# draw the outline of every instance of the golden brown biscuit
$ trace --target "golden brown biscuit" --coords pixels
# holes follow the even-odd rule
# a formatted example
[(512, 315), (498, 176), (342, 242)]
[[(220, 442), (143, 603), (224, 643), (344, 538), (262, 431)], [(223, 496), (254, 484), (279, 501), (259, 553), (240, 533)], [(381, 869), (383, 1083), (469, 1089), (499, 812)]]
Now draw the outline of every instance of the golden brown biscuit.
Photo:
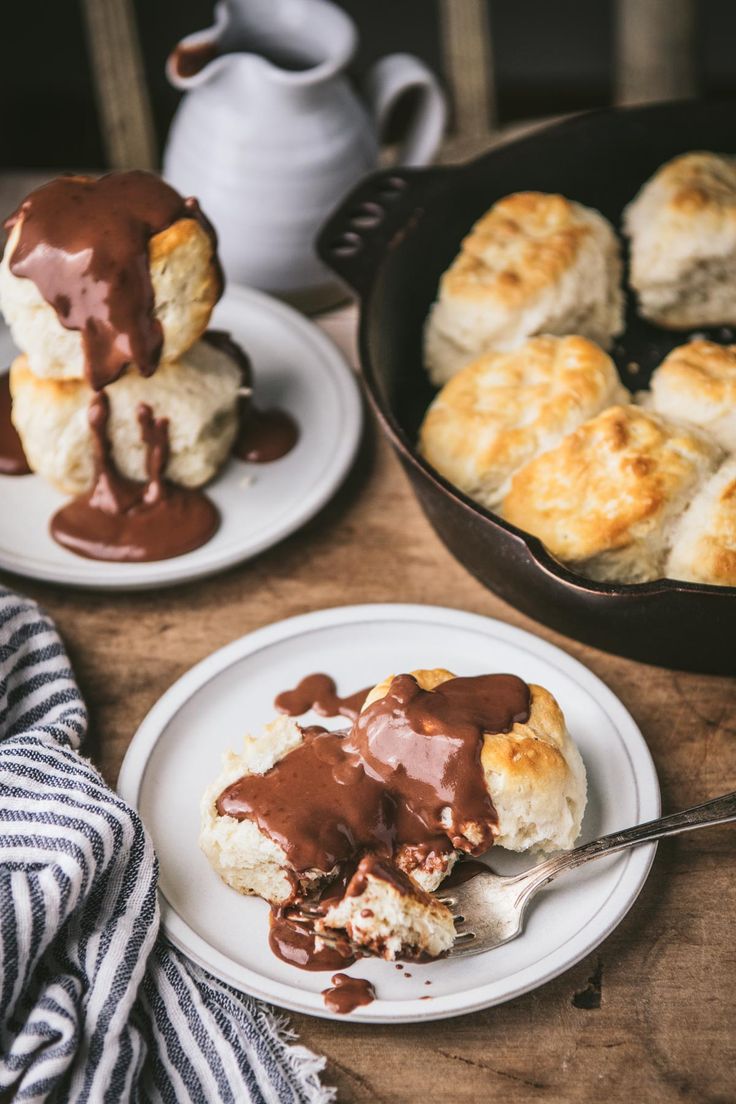
[(736, 456), (726, 461), (695, 497), (676, 528), (666, 571), (667, 577), (715, 585), (736, 586)]
[(592, 578), (636, 582), (662, 576), (671, 528), (705, 478), (714, 470), (722, 454), (717, 445), (698, 431), (633, 406), (615, 406), (573, 430), (555, 449), (537, 456), (515, 474), (501, 508), (502, 517), (541, 539), (554, 556)]
[(724, 346), (706, 340), (696, 340), (678, 347), (669, 354), (653, 375), (650, 384), (651, 394), (644, 399), (645, 405), (668, 417), (693, 423), (710, 433), (726, 450), (736, 452), (736, 345)]
[(555, 194), (526, 192), (509, 195), (495, 204), (476, 224), (462, 243), (461, 251), (440, 280), (439, 294), (425, 326), (425, 361), (431, 380), (441, 385), (474, 358), (489, 351), (508, 351), (518, 347), (528, 336), (538, 334), (582, 334), (606, 348), (622, 327), (621, 266), (617, 239), (608, 221), (598, 212)]
[(465, 367), (444, 386), (427, 412), (420, 431), (420, 449), (429, 462), (448, 480), (489, 509), (494, 507), (506, 493), (510, 476), (526, 461), (557, 444), (568, 432), (606, 407), (630, 399), (610, 358), (594, 343), (580, 336), (557, 337), (543, 336), (530, 338), (512, 353), (489, 353)]
[(631, 239), (630, 283), (638, 294), (641, 314), (659, 325), (674, 329), (687, 329), (694, 326), (736, 323), (736, 158), (710, 152), (691, 152), (663, 164), (624, 211), (624, 229)]
[[(154, 296), (154, 313), (164, 332), (161, 364), (177, 360), (205, 332), (220, 291), (220, 278), (211, 238), (195, 219), (181, 219), (150, 239), (148, 250), (151, 280)], [(0, 306), (16, 343), (27, 355), (34, 374), (39, 377), (85, 379), (85, 366), (81, 332), (62, 327), (53, 307), (45, 300), (32, 280), (15, 276), (8, 266), (22, 225), (22, 215), (11, 232), (0, 266)]]

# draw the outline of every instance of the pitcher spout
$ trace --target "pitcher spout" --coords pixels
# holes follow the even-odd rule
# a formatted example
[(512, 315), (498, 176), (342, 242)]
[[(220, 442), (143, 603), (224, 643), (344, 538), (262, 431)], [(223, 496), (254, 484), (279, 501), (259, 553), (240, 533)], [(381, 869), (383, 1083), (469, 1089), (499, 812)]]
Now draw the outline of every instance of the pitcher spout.
[(263, 73), (280, 82), (302, 85), (319, 82), (340, 72), (351, 59), (356, 45), (356, 29), (351, 19), (328, 0), (219, 0), (215, 8), (215, 20), (211, 28), (186, 36), (169, 55), (166, 68), (168, 79), (176, 88), (185, 91), (199, 87), (246, 58), (255, 63)]
[(227, 64), (227, 56), (223, 48), (223, 40), (230, 20), (228, 8), (225, 0), (219, 0), (214, 9), (214, 23), (208, 28), (185, 36), (170, 53), (166, 63), (166, 74), (171, 84), (183, 92), (200, 86), (211, 80), (214, 75)]

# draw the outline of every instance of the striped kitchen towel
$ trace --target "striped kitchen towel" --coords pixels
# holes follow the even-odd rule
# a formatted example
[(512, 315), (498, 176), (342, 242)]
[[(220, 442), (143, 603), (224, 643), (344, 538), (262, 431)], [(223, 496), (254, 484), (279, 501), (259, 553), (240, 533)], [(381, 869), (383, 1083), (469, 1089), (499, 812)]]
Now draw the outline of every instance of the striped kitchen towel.
[(138, 814), (109, 789), (95, 768), (77, 752), (86, 732), (87, 714), (62, 644), (51, 621), (33, 603), (0, 587), (0, 1101), (181, 1102), (251, 1102), (328, 1104), (335, 1092), (321, 1085), (319, 1073), (325, 1062), (294, 1043), (286, 1025), (266, 1007), (212, 978), (169, 945), (159, 931), (156, 856)]

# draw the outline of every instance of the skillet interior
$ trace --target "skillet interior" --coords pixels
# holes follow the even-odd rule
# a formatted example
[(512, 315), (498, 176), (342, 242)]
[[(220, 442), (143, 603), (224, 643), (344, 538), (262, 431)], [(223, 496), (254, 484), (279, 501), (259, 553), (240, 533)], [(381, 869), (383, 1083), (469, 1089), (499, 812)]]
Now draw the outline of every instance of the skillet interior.
[[(441, 273), (448, 267), (470, 225), (498, 198), (517, 190), (556, 191), (602, 211), (619, 230), (622, 208), (663, 161), (694, 148), (736, 153), (736, 103), (724, 100), (605, 111), (579, 117), (493, 151), (469, 165), (448, 169), (406, 170), (377, 174), (360, 185), (327, 223), (319, 238), (320, 255), (362, 296), (360, 339), (362, 369), (368, 390), (430, 520), (451, 551), (487, 585), (526, 612), (582, 640), (650, 662), (693, 669), (735, 673), (736, 589), (660, 580), (640, 585), (599, 584), (575, 575), (554, 560), (539, 543), (471, 502), (424, 463), (414, 448), (420, 421), (434, 392), (421, 365), (422, 328)], [(689, 336), (657, 329), (637, 318), (631, 298), (627, 302), (627, 328), (613, 354), (623, 380), (633, 391), (646, 386), (652, 371), (669, 350)], [(730, 330), (701, 330), (714, 340), (734, 341)]]

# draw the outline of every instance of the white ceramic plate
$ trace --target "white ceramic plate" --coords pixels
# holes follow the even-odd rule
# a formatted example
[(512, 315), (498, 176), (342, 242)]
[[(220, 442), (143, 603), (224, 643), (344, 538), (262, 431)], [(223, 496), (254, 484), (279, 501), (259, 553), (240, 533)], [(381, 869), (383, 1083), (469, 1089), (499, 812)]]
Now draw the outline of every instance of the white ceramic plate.
[[(444, 608), (412, 605), (369, 605), (331, 609), (293, 618), (256, 631), (211, 655), (175, 683), (144, 720), (126, 755), (119, 781), (120, 794), (139, 809), (159, 854), (163, 925), (170, 939), (200, 965), (236, 987), (276, 1005), (331, 1019), (319, 992), (329, 985), (329, 973), (300, 971), (278, 960), (267, 947), (268, 908), (261, 900), (242, 897), (221, 882), (198, 848), (198, 807), (203, 788), (218, 773), (222, 752), (239, 748), (245, 730), (256, 731), (274, 716), (273, 697), (312, 671), (332, 673), (342, 693), (352, 692), (393, 672), (440, 665), (465, 675), (506, 670), (549, 687), (561, 704), (588, 770), (589, 798), (581, 840), (656, 817), (660, 810), (658, 782), (649, 751), (633, 719), (611, 691), (585, 667), (551, 644), (495, 620)], [(587, 865), (541, 892), (531, 907), (525, 933), (510, 944), (474, 957), (396, 969), (390, 962), (360, 960), (349, 973), (371, 979), (379, 999), (351, 1014), (350, 1019), (367, 1022), (410, 1022), (448, 1017), (506, 1001), (553, 978), (585, 956), (616, 927), (635, 900), (647, 876), (655, 848), (651, 845)], [(522, 869), (529, 862), (498, 849), (492, 853), (492, 865), (501, 872)]]
[[(172, 585), (211, 574), (256, 555), (302, 526), (330, 499), (346, 475), (359, 444), (362, 424), (362, 406), (355, 376), (336, 347), (315, 326), (291, 308), (255, 290), (230, 285), (214, 312), (211, 326), (229, 330), (253, 359), (258, 405), (279, 405), (292, 413), (300, 425), (301, 437), (294, 450), (276, 463), (258, 465), (232, 460), (207, 490), (221, 512), (222, 524), (214, 538), (200, 549), (169, 560), (139, 564), (109, 563), (83, 559), (56, 544), (48, 533), (48, 521), (65, 499), (38, 476), (13, 477), (0, 475), (0, 567), (24, 575), (58, 583), (101, 589), (128, 590)], [(0, 323), (0, 371), (15, 355), (9, 331)]]

